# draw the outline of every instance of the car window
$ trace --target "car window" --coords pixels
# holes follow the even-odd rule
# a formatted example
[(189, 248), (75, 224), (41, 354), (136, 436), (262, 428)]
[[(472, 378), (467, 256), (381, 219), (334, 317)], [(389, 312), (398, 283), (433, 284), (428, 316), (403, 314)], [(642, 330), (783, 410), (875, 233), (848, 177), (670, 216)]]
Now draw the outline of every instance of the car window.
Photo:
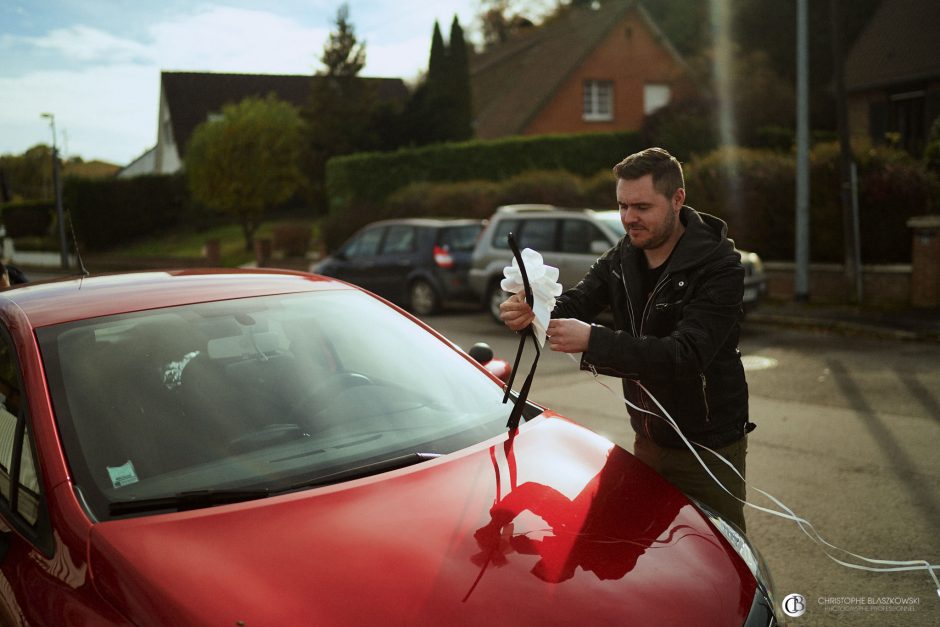
[(379, 247), (384, 229), (380, 228), (374, 228), (365, 231), (353, 240), (344, 250), (346, 257), (351, 258), (359, 258), (363, 257), (374, 256), (378, 253)]
[(415, 250), (416, 231), (415, 227), (407, 225), (395, 225), (388, 227), (382, 250), (383, 254), (411, 253)]
[(520, 249), (531, 248), (539, 252), (547, 252), (556, 250), (555, 238), (556, 226), (559, 220), (551, 219), (530, 219), (523, 222), (518, 241)]
[(479, 224), (450, 227), (445, 227), (441, 229), (439, 240), (439, 244), (444, 247), (453, 252), (469, 252), (473, 250), (483, 226)]
[(185, 491), (236, 488), (278, 489), (304, 478), (331, 474), (391, 457), (417, 452), (446, 454), (494, 436), (503, 430), (511, 405), (502, 403), (502, 388), (444, 342), (374, 298), (357, 291), (347, 290), (232, 300), (112, 316), (43, 328), (37, 332), (68, 462), (89, 505), (100, 519), (108, 519), (111, 501), (161, 496)]
[(586, 220), (570, 219), (562, 220), (561, 233), (561, 252), (584, 254), (591, 254), (591, 243), (594, 241), (610, 242), (608, 238), (597, 226)]
[(510, 232), (518, 235), (519, 220), (515, 219), (506, 219), (498, 222), (492, 236), (491, 245), (497, 249), (509, 249), (507, 237)]
[(39, 487), (28, 430), (25, 424), (24, 409), (20, 379), (12, 345), (5, 336), (0, 341), (0, 494), (5, 505), (15, 511), (30, 525), (36, 525), (39, 515)]

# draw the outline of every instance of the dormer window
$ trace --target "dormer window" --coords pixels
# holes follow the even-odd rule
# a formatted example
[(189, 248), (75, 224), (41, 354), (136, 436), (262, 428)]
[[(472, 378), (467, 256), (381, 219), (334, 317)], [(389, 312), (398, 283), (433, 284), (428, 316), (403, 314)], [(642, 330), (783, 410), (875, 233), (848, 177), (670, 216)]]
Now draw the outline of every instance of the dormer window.
[(583, 120), (588, 121), (613, 121), (613, 82), (602, 80), (585, 80), (583, 84)]

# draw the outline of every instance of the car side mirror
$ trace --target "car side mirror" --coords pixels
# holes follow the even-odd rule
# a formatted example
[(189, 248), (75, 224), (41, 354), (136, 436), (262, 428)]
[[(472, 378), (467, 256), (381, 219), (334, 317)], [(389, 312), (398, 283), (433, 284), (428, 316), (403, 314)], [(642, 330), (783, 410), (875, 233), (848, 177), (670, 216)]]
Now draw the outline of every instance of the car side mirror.
[(336, 252), (331, 256), (335, 259), (339, 261), (343, 261), (347, 260), (347, 256), (345, 252), (346, 251), (341, 250)]
[(484, 365), (493, 359), (494, 353), (491, 347), (485, 343), (481, 342), (473, 345), (468, 354), (480, 364)]
[(611, 247), (610, 243), (602, 240), (593, 240), (590, 245), (590, 252), (599, 255), (605, 253)]

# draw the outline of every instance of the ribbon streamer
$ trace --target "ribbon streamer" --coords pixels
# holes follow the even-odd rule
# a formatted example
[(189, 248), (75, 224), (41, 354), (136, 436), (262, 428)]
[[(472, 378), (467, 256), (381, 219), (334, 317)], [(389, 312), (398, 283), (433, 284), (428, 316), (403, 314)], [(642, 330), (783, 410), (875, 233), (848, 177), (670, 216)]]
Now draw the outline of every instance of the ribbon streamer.
[[(650, 398), (662, 413), (661, 415), (636, 406), (606, 385), (594, 374), (595, 381), (634, 409), (666, 421), (677, 434), (709, 476), (724, 491), (743, 504), (759, 511), (795, 522), (802, 532), (821, 548), (824, 554), (830, 559), (843, 567), (870, 572), (889, 572), (926, 571), (933, 581), (938, 595), (940, 597), (940, 583), (934, 571), (940, 570), (940, 565), (935, 565), (926, 560), (888, 560), (865, 557), (837, 546), (826, 540), (809, 521), (798, 515), (778, 498), (769, 493), (749, 484), (732, 463), (715, 451), (703, 445), (689, 441), (671, 416), (647, 388), (638, 383), (643, 392)], [(698, 447), (709, 452), (736, 474), (746, 486), (758, 492), (780, 507), (782, 511), (757, 505), (734, 495), (712, 472), (701, 458), (694, 447)], [(832, 549), (856, 560), (879, 566), (868, 566), (843, 560), (831, 553), (828, 549)]]

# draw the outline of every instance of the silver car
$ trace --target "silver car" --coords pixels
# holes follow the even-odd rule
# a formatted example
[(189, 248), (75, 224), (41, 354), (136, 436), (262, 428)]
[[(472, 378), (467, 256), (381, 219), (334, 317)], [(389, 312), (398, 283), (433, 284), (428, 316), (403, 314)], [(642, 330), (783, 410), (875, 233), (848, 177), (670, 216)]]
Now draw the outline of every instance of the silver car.
[[(498, 320), (500, 303), (508, 296), (500, 287), (504, 267), (512, 262), (512, 254), (508, 245), (507, 234), (513, 232), (521, 249), (532, 248), (542, 255), (546, 264), (559, 268), (559, 281), (565, 290), (572, 287), (587, 273), (594, 261), (616, 243), (625, 233), (618, 210), (567, 209), (543, 204), (520, 204), (499, 207), (478, 240), (473, 252), (469, 277), (470, 287), (494, 318)], [(753, 309), (766, 291), (766, 278), (760, 258), (756, 253), (739, 250), (746, 273), (745, 279), (744, 306), (746, 310)]]

